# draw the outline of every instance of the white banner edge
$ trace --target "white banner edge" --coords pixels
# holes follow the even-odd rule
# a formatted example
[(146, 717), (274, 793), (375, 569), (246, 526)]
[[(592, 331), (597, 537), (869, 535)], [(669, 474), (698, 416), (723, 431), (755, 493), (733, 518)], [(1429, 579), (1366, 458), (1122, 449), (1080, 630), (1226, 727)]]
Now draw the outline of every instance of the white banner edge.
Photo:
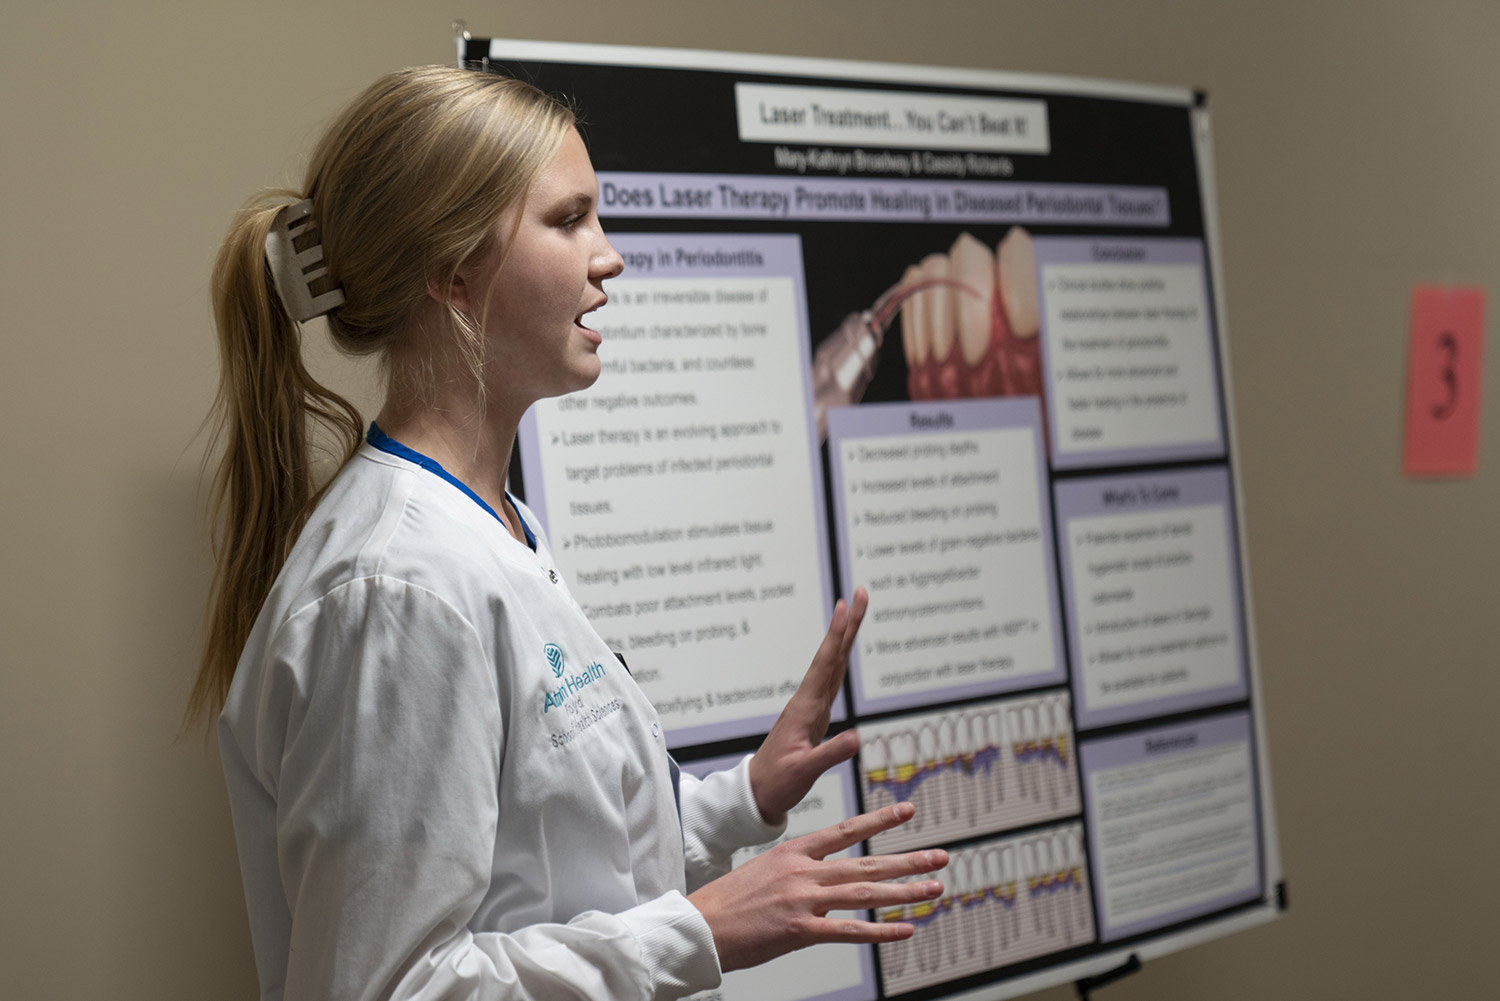
[(739, 72), (921, 85), (928, 88), (943, 85), (1005, 90), (1040, 91), (1058, 95), (1124, 99), (1190, 108), (1195, 102), (1194, 90), (1189, 87), (994, 70), (802, 56), (786, 56), (694, 49), (490, 38), (489, 58), (702, 70), (721, 72)]

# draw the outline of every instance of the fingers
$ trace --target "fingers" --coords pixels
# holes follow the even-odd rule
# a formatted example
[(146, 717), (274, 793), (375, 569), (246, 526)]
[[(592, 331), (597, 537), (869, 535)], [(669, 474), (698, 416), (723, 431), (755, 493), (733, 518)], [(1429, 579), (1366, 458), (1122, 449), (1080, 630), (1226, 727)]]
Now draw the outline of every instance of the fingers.
[(825, 914), (831, 911), (880, 909), (922, 903), (940, 898), (944, 888), (942, 882), (937, 880), (925, 880), (896, 883), (857, 883), (827, 887), (819, 896), (818, 913)]
[(913, 925), (895, 920), (902, 912), (888, 910), (939, 900), (945, 891), (944, 884), (938, 879), (887, 881), (941, 869), (948, 864), (948, 852), (938, 849), (893, 856), (874, 856), (823, 863), (818, 873), (826, 884), (817, 899), (816, 913), (820, 918), (832, 911), (887, 910), (889, 917), (876, 922), (836, 919), (825, 920), (811, 932), (824, 941), (862, 942), (890, 941), (910, 936)]
[(809, 940), (814, 942), (876, 944), (899, 941), (910, 938), (916, 930), (912, 924), (904, 922), (872, 922), (848, 918), (818, 918), (809, 922), (807, 930)]
[(837, 663), (838, 653), (842, 647), (849, 617), (849, 607), (841, 598), (836, 603), (828, 628), (814, 656), (813, 667), (809, 672), (810, 677), (819, 667)]
[[(940, 848), (893, 855), (872, 855), (824, 862), (819, 875), (825, 884), (868, 882), (874, 883), (941, 870), (949, 863), (948, 853)], [(902, 884), (909, 887), (921, 884)]]
[(849, 655), (868, 606), (868, 594), (863, 587), (856, 589), (851, 601), (847, 605), (842, 598), (836, 604), (829, 626), (799, 689), (798, 694), (808, 691), (816, 693), (822, 702), (832, 702), (843, 683), (843, 676)]
[(850, 818), (797, 839), (801, 847), (812, 858), (821, 859), (904, 823), (914, 815), (915, 809), (910, 802), (902, 802)]
[(808, 772), (820, 776), (829, 769), (852, 758), (859, 751), (860, 741), (857, 730), (849, 729), (817, 745), (809, 754)]
[(855, 591), (847, 612), (844, 625), (842, 639), (839, 650), (839, 657), (841, 661), (846, 660), (854, 642), (868, 606), (868, 592), (862, 587), (858, 587)]

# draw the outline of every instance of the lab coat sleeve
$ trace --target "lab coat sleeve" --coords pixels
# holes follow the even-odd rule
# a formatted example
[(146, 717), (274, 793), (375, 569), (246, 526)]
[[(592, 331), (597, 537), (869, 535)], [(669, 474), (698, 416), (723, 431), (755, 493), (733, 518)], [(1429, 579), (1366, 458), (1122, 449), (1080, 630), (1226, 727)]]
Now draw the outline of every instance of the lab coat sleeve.
[(751, 756), (747, 756), (732, 768), (715, 772), (702, 779), (683, 773), (681, 790), (682, 816), (687, 882), (690, 891), (730, 871), (733, 852), (741, 848), (761, 845), (777, 840), (786, 829), (786, 823), (767, 824), (762, 818), (750, 785), (748, 767)]
[(675, 891), (617, 915), (586, 911), (565, 924), (534, 925), (506, 935), (467, 927), (489, 885), (495, 846), (503, 734), (496, 676), (472, 625), (440, 596), (405, 582), (376, 577), (349, 582), (288, 620), (273, 650), (279, 661), (262, 697), (259, 749), (279, 748), (279, 758), (258, 763), (277, 804), (276, 828), (279, 871), (291, 921), (284, 1001), (417, 1001), (421, 999), (635, 999), (657, 1001), (717, 985), (720, 976), (710, 933), (698, 910)]

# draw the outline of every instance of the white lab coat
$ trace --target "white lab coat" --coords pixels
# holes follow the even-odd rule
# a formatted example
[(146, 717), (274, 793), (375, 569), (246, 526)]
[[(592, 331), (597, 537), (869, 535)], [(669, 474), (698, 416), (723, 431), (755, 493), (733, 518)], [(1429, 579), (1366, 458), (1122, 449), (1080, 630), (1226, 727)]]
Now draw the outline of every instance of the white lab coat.
[(659, 722), (649, 701), (590, 625), (553, 568), (550, 549), (530, 511), (517, 507), (538, 536), (535, 553), (512, 538), (489, 512), (429, 470), (365, 445), (335, 479), (295, 546), (253, 629), (220, 720), (219, 732), (263, 999), (281, 1001), (364, 1001), (368, 999), (668, 999), (718, 985), (721, 976), (709, 929), (684, 892), (728, 870), (733, 850), (774, 839), (781, 831), (763, 824), (752, 798), (745, 764), (702, 781), (681, 775), (681, 819)]

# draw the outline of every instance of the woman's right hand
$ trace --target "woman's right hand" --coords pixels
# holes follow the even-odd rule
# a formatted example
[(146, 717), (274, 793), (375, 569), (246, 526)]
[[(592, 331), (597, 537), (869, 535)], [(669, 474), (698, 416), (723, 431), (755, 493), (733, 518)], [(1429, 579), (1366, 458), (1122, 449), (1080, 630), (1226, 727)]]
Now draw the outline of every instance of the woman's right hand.
[(891, 883), (884, 881), (939, 870), (947, 864), (948, 854), (939, 848), (902, 854), (830, 859), (826, 857), (910, 820), (915, 808), (910, 803), (899, 803), (779, 844), (694, 892), (688, 898), (703, 915), (712, 932), (723, 972), (756, 965), (805, 946), (824, 942), (881, 943), (910, 938), (915, 928), (906, 922), (879, 923), (849, 918), (827, 918), (829, 911), (872, 909), (935, 899), (944, 891), (938, 880)]

